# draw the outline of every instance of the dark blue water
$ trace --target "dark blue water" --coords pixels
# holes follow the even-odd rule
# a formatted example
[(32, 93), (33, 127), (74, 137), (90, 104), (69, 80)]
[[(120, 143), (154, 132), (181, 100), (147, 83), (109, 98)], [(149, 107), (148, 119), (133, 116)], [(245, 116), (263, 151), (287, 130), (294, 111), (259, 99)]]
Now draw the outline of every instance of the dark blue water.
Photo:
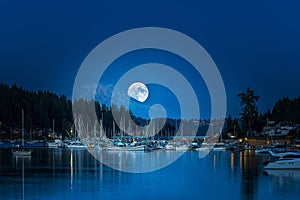
[(273, 171), (268, 174), (263, 171), (262, 162), (268, 157), (264, 156), (256, 156), (249, 152), (211, 152), (208, 156), (203, 159), (198, 159), (198, 152), (187, 152), (179, 159), (171, 165), (161, 170), (144, 174), (134, 174), (117, 171), (103, 165), (95, 159), (85, 150), (55, 149), (40, 149), (34, 151), (31, 157), (13, 157), (8, 150), (0, 150), (0, 199), (23, 199), (23, 194), (25, 199), (83, 199), (87, 200), (104, 199), (114, 200), (117, 199), (170, 199), (174, 200), (179, 199), (290, 199), (298, 199), (300, 195), (300, 171)]

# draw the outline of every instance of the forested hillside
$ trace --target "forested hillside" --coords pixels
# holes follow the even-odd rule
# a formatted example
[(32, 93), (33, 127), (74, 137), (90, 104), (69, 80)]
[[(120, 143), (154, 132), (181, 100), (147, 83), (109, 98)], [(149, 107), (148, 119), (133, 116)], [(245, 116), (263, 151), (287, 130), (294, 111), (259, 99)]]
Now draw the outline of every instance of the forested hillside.
[(24, 128), (28, 130), (36, 128), (43, 129), (52, 128), (53, 118), (55, 121), (55, 129), (59, 132), (66, 130), (70, 125), (71, 127), (73, 122), (72, 111), (72, 105), (71, 101), (67, 99), (66, 95), (59, 95), (55, 94), (48, 91), (29, 91), (15, 85), (11, 86), (11, 87), (4, 84), (0, 84), (0, 121), (3, 125), (14, 128), (21, 128), (21, 111), (23, 107), (24, 111)]

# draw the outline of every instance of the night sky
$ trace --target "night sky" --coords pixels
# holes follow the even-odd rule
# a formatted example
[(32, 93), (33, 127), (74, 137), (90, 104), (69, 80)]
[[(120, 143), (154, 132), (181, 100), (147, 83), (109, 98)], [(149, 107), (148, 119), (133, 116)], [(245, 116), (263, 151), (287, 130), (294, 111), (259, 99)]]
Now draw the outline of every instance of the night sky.
[(27, 89), (39, 89), (52, 91), (58, 94), (65, 94), (71, 99), (74, 80), (78, 70), (84, 59), (92, 49), (105, 39), (122, 31), (134, 28), (152, 26), (170, 28), (181, 32), (193, 38), (206, 49), (218, 67), (223, 78), (227, 93), (228, 107), (228, 113), (237, 116), (240, 110), (237, 94), (251, 87), (260, 96), (259, 107), (263, 112), (272, 107), (276, 100), (285, 96), (296, 97), (300, 95), (299, 79), (300, 69), (300, 1), (260, 1), (173, 1), (63, 1), (59, 0), (39, 1), (32, 1), (0, 0), (0, 7), (0, 81), (10, 85), (14, 83)]

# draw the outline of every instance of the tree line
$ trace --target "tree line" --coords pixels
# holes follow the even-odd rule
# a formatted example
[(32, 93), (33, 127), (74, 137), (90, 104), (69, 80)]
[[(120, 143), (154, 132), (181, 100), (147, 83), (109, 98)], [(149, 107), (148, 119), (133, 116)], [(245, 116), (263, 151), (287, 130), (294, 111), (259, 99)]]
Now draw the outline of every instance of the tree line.
[[(33, 131), (36, 132), (42, 131), (44, 135), (54, 132), (52, 129), (54, 121), (55, 127), (55, 133), (64, 137), (67, 132), (71, 134), (70, 130), (73, 128), (74, 120), (73, 122), (72, 101), (64, 95), (58, 95), (49, 91), (33, 91), (24, 89), (15, 84), (11, 86), (1, 83), (0, 86), (0, 131), (8, 133), (16, 129), (21, 129), (22, 123), (22, 108), (24, 111), (24, 128), (25, 132)], [(77, 105), (76, 108), (80, 108), (84, 116), (93, 116), (88, 108), (92, 102), (95, 108), (97, 119), (93, 119), (94, 121), (90, 119), (84, 121), (90, 121), (90, 127), (96, 120), (99, 121), (102, 119), (103, 127), (106, 132), (108, 137), (111, 137), (115, 134), (119, 133), (120, 129), (117, 125), (116, 120), (120, 121), (120, 118), (127, 111), (124, 106), (118, 107), (114, 105), (110, 107), (99, 102), (86, 101), (81, 99), (73, 103)], [(174, 133), (175, 127), (172, 123), (175, 120), (168, 119), (162, 130), (160, 131), (159, 135), (165, 135)], [(131, 119), (137, 124), (143, 126), (148, 124), (148, 120), (135, 116), (129, 111)], [(113, 109), (117, 112), (116, 116), (120, 117), (115, 120), (112, 114)], [(6, 134), (5, 136), (1, 136), (1, 138), (10, 138), (10, 134)], [(115, 124), (115, 129), (116, 133), (112, 133), (113, 129), (113, 121)], [(129, 122), (125, 119), (125, 123)]]
[[(5, 84), (0, 84), (0, 126), (1, 130), (8, 128), (12, 129), (21, 128), (21, 110), (24, 109), (24, 126), (25, 130), (42, 130), (46, 132), (52, 130), (53, 119), (55, 123), (55, 132), (65, 134), (66, 130), (70, 130), (73, 125), (72, 102), (64, 95), (60, 95), (47, 91), (32, 91), (24, 89), (15, 85), (9, 86)], [(226, 120), (225, 132), (240, 135), (244, 135), (255, 132), (261, 132), (269, 119), (278, 123), (278, 122), (287, 121), (295, 123), (300, 123), (300, 97), (296, 98), (285, 97), (277, 101), (272, 109), (264, 113), (259, 112), (257, 104), (259, 98), (252, 89), (248, 88), (245, 92), (238, 94), (241, 101), (241, 109), (240, 118), (233, 119), (230, 114)], [(99, 102), (94, 102), (98, 122), (102, 118), (103, 126), (110, 138), (113, 134), (113, 123), (121, 119), (114, 119), (112, 112), (113, 108), (117, 112), (119, 117), (126, 111), (124, 107), (117, 108), (114, 104), (110, 107)], [(176, 130), (176, 125), (181, 121), (174, 119), (167, 119), (166, 124), (158, 135), (172, 135)], [(135, 123), (142, 126), (147, 124), (148, 120), (135, 116), (130, 111), (130, 116)], [(76, 103), (82, 103), (83, 113), (88, 111), (85, 107), (90, 103), (82, 100)], [(114, 130), (119, 131), (119, 127), (117, 125)], [(87, 117), (90, 114), (86, 113)], [(201, 132), (206, 132), (202, 130)]]
[(296, 98), (292, 98), (286, 97), (278, 100), (273, 106), (272, 110), (268, 109), (265, 113), (259, 112), (259, 108), (258, 108), (257, 104), (260, 98), (260, 97), (256, 95), (253, 89), (247, 87), (246, 91), (239, 94), (241, 110), (240, 114), (240, 118), (233, 119), (231, 115), (228, 116), (226, 125), (226, 132), (235, 133), (240, 136), (253, 135), (254, 133), (258, 133), (262, 132), (264, 127), (267, 126), (268, 121), (274, 121), (275, 123), (284, 122), (289, 122), (295, 124), (300, 123), (300, 96)]
[(9, 86), (4, 84), (0, 84), (0, 121), (3, 126), (13, 128), (21, 128), (22, 122), (22, 117), (21, 110), (24, 109), (24, 128), (27, 132), (31, 129), (38, 129), (43, 130), (52, 129), (53, 119), (55, 123), (55, 132), (64, 132), (67, 128), (71, 127), (73, 122), (72, 109), (72, 102), (64, 95), (59, 95), (52, 93), (48, 91), (30, 91), (22, 88), (15, 85)]

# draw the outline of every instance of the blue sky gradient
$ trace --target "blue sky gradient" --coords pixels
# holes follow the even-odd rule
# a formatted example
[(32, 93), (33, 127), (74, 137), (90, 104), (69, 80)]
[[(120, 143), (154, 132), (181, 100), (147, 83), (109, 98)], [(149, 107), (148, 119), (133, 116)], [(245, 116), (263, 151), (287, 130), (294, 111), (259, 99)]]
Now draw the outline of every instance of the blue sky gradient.
[[(223, 78), (226, 89), (228, 101), (228, 112), (237, 117), (240, 110), (237, 94), (249, 87), (253, 88), (257, 95), (261, 96), (259, 107), (262, 112), (273, 106), (276, 100), (284, 96), (295, 97), (300, 95), (299, 79), (300, 69), (300, 25), (299, 1), (284, 1), (278, 0), (261, 1), (257, 0), (251, 1), (145, 1), (62, 1), (55, 0), (41, 1), (1, 0), (0, 5), (0, 81), (9, 84), (16, 84), (28, 89), (39, 89), (48, 90), (71, 97), (73, 84), (78, 70), (83, 60), (94, 47), (110, 36), (125, 30), (139, 27), (154, 26), (169, 28), (179, 31), (193, 38), (205, 48), (217, 65)], [(191, 71), (185, 73), (192, 76)], [(197, 81), (197, 76), (191, 79)]]

